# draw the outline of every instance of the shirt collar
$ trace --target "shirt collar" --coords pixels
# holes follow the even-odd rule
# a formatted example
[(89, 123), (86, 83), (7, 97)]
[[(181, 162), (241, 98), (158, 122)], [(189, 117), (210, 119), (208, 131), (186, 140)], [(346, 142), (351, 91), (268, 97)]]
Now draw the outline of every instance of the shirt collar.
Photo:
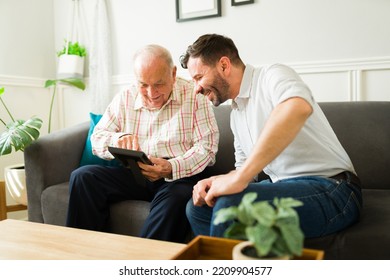
[(254, 67), (248, 64), (247, 64), (244, 71), (243, 77), (240, 88), (238, 96), (233, 100), (232, 101), (232, 108), (234, 109), (238, 109), (238, 110), (242, 109), (245, 104), (250, 97), (250, 93), (252, 86), (252, 79), (254, 71)]

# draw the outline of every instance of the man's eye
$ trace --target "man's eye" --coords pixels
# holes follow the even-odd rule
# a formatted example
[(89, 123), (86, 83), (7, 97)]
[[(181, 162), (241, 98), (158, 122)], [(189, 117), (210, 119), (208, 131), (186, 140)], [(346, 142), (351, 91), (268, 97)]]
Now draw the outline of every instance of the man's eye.
[(199, 82), (200, 81), (202, 77), (198, 76), (197, 76), (193, 78), (194, 83), (195, 82)]

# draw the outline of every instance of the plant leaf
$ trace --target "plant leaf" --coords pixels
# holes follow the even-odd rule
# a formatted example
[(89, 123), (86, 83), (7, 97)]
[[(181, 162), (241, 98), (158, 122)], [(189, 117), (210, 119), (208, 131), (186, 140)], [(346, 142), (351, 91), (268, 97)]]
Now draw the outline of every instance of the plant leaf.
[(0, 89), (0, 94), (1, 96), (4, 92), (4, 88), (2, 86)]
[(36, 117), (32, 117), (32, 118), (26, 121), (21, 120), (17, 120), (7, 125), (7, 129), (1, 134), (0, 139), (0, 155), (4, 155), (12, 153), (12, 147), (14, 147), (15, 151), (21, 150), (22, 151), (35, 140), (39, 137), (40, 133), (39, 130), (42, 125), (42, 120)]
[(47, 80), (45, 83), (45, 88), (55, 85), (56, 85), (57, 81), (58, 80)]
[(253, 192), (249, 193), (246, 193), (243, 197), (240, 204), (239, 203), (237, 217), (240, 222), (246, 225), (250, 226), (254, 224), (255, 220), (252, 216), (252, 204), (255, 200), (257, 197), (257, 193)]
[[(82, 44), (81, 46), (78, 42), (72, 43), (74, 42), (69, 41), (68, 49), (68, 53), (66, 54), (73, 55), (77, 55), (81, 57), (83, 57), (87, 55), (86, 49)], [(60, 56), (66, 53), (66, 48), (67, 42), (65, 39), (65, 44), (62, 50), (57, 52), (57, 55)]]
[(278, 236), (274, 243), (272, 248), (271, 249), (270, 254), (277, 256), (282, 256), (287, 255), (291, 256), (293, 255), (291, 251), (289, 249), (285, 241), (281, 235), (278, 235)]
[(85, 90), (85, 84), (83, 81), (83, 80), (76, 78), (67, 78), (63, 79), (47, 80), (45, 83), (45, 88), (56, 85), (59, 82), (65, 84), (69, 86), (72, 86), (82, 90)]
[(276, 207), (286, 208), (290, 208), (302, 206), (303, 204), (301, 201), (294, 199), (290, 197), (286, 197), (288, 198), (279, 198), (281, 199), (275, 198), (274, 201), (275, 202), (273, 202)]
[(266, 201), (262, 201), (254, 204), (251, 213), (258, 223), (262, 224), (262, 225), (270, 227), (274, 222), (276, 218), (276, 213), (273, 207)]
[(304, 239), (304, 235), (301, 229), (300, 230), (299, 217), (297, 216), (293, 216), (288, 218), (279, 219), (276, 224), (280, 230), (282, 236), (291, 254), (297, 255), (301, 255), (303, 246)]
[(237, 217), (237, 213), (238, 209), (236, 206), (231, 206), (231, 207), (219, 209), (216, 213), (215, 218), (213, 222), (214, 225), (219, 225), (217, 224), (223, 223), (227, 221), (233, 220)]
[(243, 196), (242, 201), (241, 203), (245, 205), (250, 205), (255, 201), (257, 197), (257, 193), (253, 192), (249, 193), (247, 193)]
[(270, 252), (275, 240), (277, 239), (277, 235), (276, 231), (272, 228), (264, 226), (260, 224), (251, 227), (247, 227), (246, 232), (249, 241), (251, 241), (254, 245), (259, 256), (267, 256)]
[(86, 89), (85, 88), (85, 84), (81, 79), (75, 78), (68, 78), (66, 79), (60, 79), (59, 81), (68, 85), (70, 85), (82, 90)]
[(224, 233), (224, 237), (229, 238), (244, 240), (246, 240), (248, 239), (246, 233), (246, 226), (242, 224), (237, 222), (233, 222), (225, 231)]
[(12, 146), (11, 141), (12, 139), (7, 136), (6, 132), (3, 132), (0, 136), (0, 155), (4, 155), (9, 154), (12, 152)]

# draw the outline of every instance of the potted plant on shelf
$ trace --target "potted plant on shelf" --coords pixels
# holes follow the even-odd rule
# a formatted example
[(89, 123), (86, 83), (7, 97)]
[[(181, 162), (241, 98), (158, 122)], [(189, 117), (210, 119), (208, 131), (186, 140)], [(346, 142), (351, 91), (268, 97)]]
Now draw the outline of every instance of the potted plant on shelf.
[(288, 259), (294, 256), (301, 256), (303, 248), (304, 235), (300, 228), (299, 217), (294, 208), (304, 204), (300, 201), (290, 198), (274, 198), (272, 205), (267, 201), (261, 201), (255, 202), (257, 195), (256, 193), (246, 193), (239, 205), (221, 209), (216, 214), (214, 222), (215, 225), (229, 221), (234, 221), (225, 232), (225, 237), (248, 241), (240, 243), (233, 249), (233, 259), (247, 259), (270, 258)]
[(82, 78), (84, 75), (84, 61), (87, 54), (86, 48), (78, 42), (72, 42), (65, 39), (65, 44), (62, 50), (57, 53), (59, 59), (58, 63), (57, 76), (58, 79), (69, 78)]

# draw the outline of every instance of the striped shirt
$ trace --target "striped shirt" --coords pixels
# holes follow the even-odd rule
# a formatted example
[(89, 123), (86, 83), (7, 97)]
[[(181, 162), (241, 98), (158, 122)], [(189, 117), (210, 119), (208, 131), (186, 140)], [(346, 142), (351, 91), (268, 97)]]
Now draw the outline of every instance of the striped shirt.
[(177, 77), (171, 96), (161, 109), (148, 109), (143, 104), (141, 94), (137, 91), (137, 86), (133, 85), (129, 88), (116, 95), (99, 122), (96, 126), (91, 138), (93, 153), (98, 156), (105, 159), (112, 159), (113, 157), (108, 151), (107, 146), (114, 146), (119, 138), (125, 134), (138, 135), (140, 149), (148, 155), (161, 158), (168, 158), (172, 166), (172, 180), (194, 175), (204, 170), (206, 166), (215, 164), (215, 156), (218, 150), (219, 132), (212, 107), (207, 98), (194, 92), (194, 83)]

